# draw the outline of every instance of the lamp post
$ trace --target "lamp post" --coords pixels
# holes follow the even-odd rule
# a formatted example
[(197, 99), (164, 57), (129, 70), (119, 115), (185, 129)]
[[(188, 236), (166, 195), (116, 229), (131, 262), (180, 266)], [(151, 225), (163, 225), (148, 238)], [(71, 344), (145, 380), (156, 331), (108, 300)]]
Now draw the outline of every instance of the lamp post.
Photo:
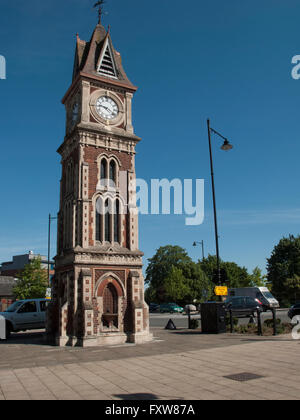
[(211, 176), (212, 186), (213, 204), (214, 214), (215, 236), (216, 247), (217, 267), (218, 280), (218, 284), (221, 285), (221, 279), (220, 260), (219, 251), (218, 230), (216, 204), (215, 188), (214, 177), (213, 160), (212, 153), (211, 136), (211, 132), (215, 134), (224, 140), (221, 150), (228, 151), (232, 149), (233, 147), (225, 137), (210, 126), (210, 121), (208, 118), (207, 122), (208, 132), (209, 147), (210, 157)]
[(205, 257), (204, 252), (204, 242), (203, 240), (200, 242), (195, 241), (193, 244), (194, 248), (195, 246), (196, 248), (197, 244), (201, 244), (202, 246), (202, 259), (203, 261)]
[(50, 286), (50, 250), (51, 232), (51, 221), (57, 219), (57, 217), (52, 217), (50, 213), (49, 215), (49, 219), (48, 232), (48, 286)]

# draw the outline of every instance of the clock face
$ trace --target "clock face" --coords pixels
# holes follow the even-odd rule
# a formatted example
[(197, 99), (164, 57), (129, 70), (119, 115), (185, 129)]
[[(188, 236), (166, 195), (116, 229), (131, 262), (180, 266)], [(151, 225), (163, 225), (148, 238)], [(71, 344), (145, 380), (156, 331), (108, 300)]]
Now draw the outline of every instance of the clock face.
[(79, 113), (79, 107), (78, 103), (75, 103), (72, 110), (72, 124), (73, 124), (77, 121)]
[(119, 110), (118, 106), (114, 100), (106, 96), (101, 96), (96, 102), (96, 109), (98, 113), (103, 119), (107, 120), (111, 120), (115, 119), (118, 115), (119, 114)]

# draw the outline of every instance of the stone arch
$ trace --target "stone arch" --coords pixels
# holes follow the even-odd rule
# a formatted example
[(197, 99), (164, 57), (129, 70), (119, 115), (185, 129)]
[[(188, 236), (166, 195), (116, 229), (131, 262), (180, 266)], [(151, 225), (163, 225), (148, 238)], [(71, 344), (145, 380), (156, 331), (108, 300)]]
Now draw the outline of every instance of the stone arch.
[(106, 333), (123, 332), (124, 328), (123, 311), (123, 305), (125, 297), (125, 290), (123, 285), (119, 278), (113, 272), (108, 272), (101, 277), (96, 284), (95, 289), (95, 299), (97, 303), (97, 323), (100, 333), (102, 332)]
[(95, 297), (99, 297), (103, 296), (103, 292), (105, 288), (109, 283), (113, 283), (119, 297), (125, 297), (126, 294), (124, 286), (122, 282), (115, 273), (111, 272), (108, 272), (103, 275), (100, 278), (97, 282), (95, 286)]
[(106, 158), (107, 162), (109, 163), (112, 159), (115, 160), (119, 168), (123, 167), (122, 166), (122, 164), (119, 158), (114, 154), (109, 154), (101, 152), (97, 157), (96, 161), (98, 165), (99, 165), (102, 159), (102, 158)]

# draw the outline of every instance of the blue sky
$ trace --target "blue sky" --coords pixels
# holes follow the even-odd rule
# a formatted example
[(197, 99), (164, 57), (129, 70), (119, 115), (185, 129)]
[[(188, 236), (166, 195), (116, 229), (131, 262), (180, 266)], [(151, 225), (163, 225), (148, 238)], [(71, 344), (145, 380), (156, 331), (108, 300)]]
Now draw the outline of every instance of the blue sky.
[[(235, 149), (227, 153), (220, 151), (221, 141), (213, 136), (213, 147), (221, 258), (247, 267), (251, 271), (256, 265), (265, 270), (266, 260), (281, 237), (299, 233), (300, 211), (299, 182), (300, 177), (299, 106), (300, 82), (291, 78), (292, 56), (300, 54), (299, 27), (300, 4), (298, 0), (253, 0), (248, 2), (237, 0), (185, 0), (154, 0), (150, 2), (134, 0), (107, 0), (104, 26), (110, 24), (114, 47), (121, 52), (126, 73), (139, 89), (135, 96), (133, 110), (135, 131), (143, 140), (137, 148), (137, 176), (149, 181), (153, 178), (205, 179), (205, 222), (199, 226), (185, 226), (184, 216), (140, 216), (140, 247), (145, 253), (145, 264), (160, 245), (175, 244), (184, 247), (195, 260), (201, 256), (201, 248), (192, 248), (192, 242), (204, 240), (206, 254), (215, 252), (211, 189), (206, 119), (210, 117), (212, 126), (230, 139)], [(0, 167), (1, 182), (0, 231), (0, 261), (10, 260), (13, 255), (33, 250), (43, 254), (47, 253), (48, 214), (56, 215), (58, 209), (60, 170), (60, 159), (56, 151), (64, 138), (65, 112), (60, 102), (71, 81), (76, 32), (82, 39), (89, 40), (97, 19), (96, 11), (92, 9), (94, 2), (89, 0), (71, 0), (43, 2), (39, 0), (15, 1), (2, 0), (0, 20), (0, 55), (5, 56), (7, 64), (7, 80), (0, 80), (0, 104), (1, 144)], [(55, 235), (54, 230), (51, 254), (55, 254)]]

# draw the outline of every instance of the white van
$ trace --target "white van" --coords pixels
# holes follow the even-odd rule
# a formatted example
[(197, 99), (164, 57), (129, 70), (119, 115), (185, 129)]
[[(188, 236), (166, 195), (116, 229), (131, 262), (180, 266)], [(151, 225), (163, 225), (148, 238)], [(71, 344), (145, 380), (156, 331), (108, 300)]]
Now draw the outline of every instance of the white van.
[(249, 287), (245, 288), (234, 288), (228, 289), (228, 296), (247, 296), (252, 297), (256, 299), (260, 302), (263, 307), (264, 311), (269, 310), (273, 308), (280, 308), (279, 303), (274, 297), (268, 289), (269, 288), (263, 287)]

